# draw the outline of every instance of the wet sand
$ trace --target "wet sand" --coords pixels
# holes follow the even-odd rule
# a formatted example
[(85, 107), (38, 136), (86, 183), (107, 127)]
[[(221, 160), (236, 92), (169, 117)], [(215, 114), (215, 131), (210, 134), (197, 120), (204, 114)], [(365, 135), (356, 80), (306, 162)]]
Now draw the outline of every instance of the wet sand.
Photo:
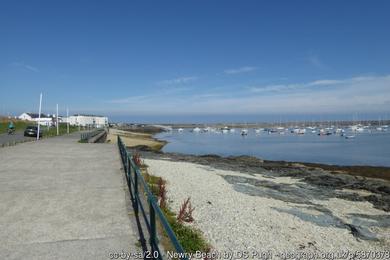
[(166, 143), (165, 141), (161, 141), (156, 139), (152, 137), (152, 133), (135, 131), (127, 131), (110, 128), (108, 133), (106, 141), (112, 143), (117, 143), (117, 137), (120, 136), (127, 147), (142, 149), (142, 150), (159, 151)]

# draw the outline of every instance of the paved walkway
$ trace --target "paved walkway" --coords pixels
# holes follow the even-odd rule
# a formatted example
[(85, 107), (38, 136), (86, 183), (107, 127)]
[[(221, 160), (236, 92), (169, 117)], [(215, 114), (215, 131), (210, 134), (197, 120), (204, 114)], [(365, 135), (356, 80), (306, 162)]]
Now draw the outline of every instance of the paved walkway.
[(117, 145), (107, 144), (81, 144), (76, 142), (80, 135), (73, 135), (47, 139), (37, 142), (25, 143), (10, 147), (0, 148), (0, 259), (110, 259), (110, 252), (130, 252), (141, 251), (137, 246), (138, 237), (135, 222), (132, 216), (132, 210), (127, 199), (127, 188), (124, 181)]
[(37, 139), (33, 137), (25, 137), (23, 131), (18, 131), (13, 134), (9, 135), (8, 133), (0, 134), (0, 147), (7, 144), (13, 144), (14, 142), (18, 143), (28, 141), (33, 141)]

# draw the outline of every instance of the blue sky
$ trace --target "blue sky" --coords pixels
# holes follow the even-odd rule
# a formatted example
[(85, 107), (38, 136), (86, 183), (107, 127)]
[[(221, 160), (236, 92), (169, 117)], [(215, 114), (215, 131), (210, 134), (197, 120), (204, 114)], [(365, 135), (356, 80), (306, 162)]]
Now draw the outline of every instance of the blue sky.
[(143, 121), (180, 121), (252, 120), (279, 118), (333, 118), (359, 116), (386, 117), (390, 112), (390, 1), (124, 1), (37, 1), (0, 1), (0, 114), (13, 114), (37, 110), (40, 91), (44, 94), (44, 112), (53, 113), (57, 102), (63, 112), (68, 105), (72, 113), (95, 113), (107, 115), (115, 119)]

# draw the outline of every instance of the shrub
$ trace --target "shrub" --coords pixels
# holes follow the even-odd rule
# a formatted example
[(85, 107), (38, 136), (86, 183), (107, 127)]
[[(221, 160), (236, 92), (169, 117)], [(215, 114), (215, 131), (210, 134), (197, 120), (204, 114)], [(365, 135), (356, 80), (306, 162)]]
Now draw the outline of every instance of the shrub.
[(177, 220), (180, 222), (187, 222), (189, 223), (194, 221), (192, 214), (195, 208), (193, 208), (190, 201), (190, 197), (186, 199), (181, 206), (181, 207), (177, 216)]
[(143, 166), (142, 165), (141, 155), (137, 152), (135, 152), (132, 157), (133, 160), (135, 164), (139, 167)]
[(167, 207), (167, 193), (165, 184), (166, 184), (164, 180), (161, 177), (158, 182), (158, 190), (159, 204), (160, 208), (164, 208)]

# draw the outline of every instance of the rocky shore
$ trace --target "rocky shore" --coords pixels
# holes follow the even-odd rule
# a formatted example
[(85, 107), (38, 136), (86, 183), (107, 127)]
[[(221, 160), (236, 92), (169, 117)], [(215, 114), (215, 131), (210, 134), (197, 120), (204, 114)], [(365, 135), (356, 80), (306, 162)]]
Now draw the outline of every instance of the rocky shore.
[[(148, 136), (129, 135), (128, 139), (130, 150), (141, 152), (150, 174), (162, 177), (167, 181), (168, 197), (173, 210), (177, 213), (182, 202), (189, 197), (195, 209), (194, 214), (195, 221), (192, 225), (200, 229), (213, 247), (213, 251), (222, 254), (229, 251), (236, 258), (242, 258), (239, 254), (243, 252), (256, 253), (256, 256), (250, 254), (248, 259), (270, 256), (275, 259), (298, 258), (300, 253), (325, 253), (331, 258), (337, 258), (337, 254), (348, 253), (350, 259), (356, 258), (355, 252), (364, 251), (382, 252), (389, 255), (390, 240), (390, 168), (363, 166), (340, 166), (265, 160), (248, 156), (222, 157), (215, 155), (198, 156), (172, 153), (161, 153), (154, 142), (160, 141)], [(299, 254), (285, 257), (291, 253)], [(165, 143), (156, 145), (161, 148)]]
[(183, 200), (189, 197), (196, 208), (194, 213), (195, 221), (194, 225), (201, 229), (216, 251), (228, 251), (253, 250), (271, 251), (274, 255), (283, 252), (332, 252), (346, 250), (354, 251), (363, 250), (390, 250), (390, 181), (358, 176), (317, 167), (294, 163), (264, 161), (260, 159), (245, 156), (237, 157), (221, 157), (213, 155), (197, 156), (143, 151), (142, 154), (151, 174), (163, 177), (168, 183), (168, 196), (176, 212)]

